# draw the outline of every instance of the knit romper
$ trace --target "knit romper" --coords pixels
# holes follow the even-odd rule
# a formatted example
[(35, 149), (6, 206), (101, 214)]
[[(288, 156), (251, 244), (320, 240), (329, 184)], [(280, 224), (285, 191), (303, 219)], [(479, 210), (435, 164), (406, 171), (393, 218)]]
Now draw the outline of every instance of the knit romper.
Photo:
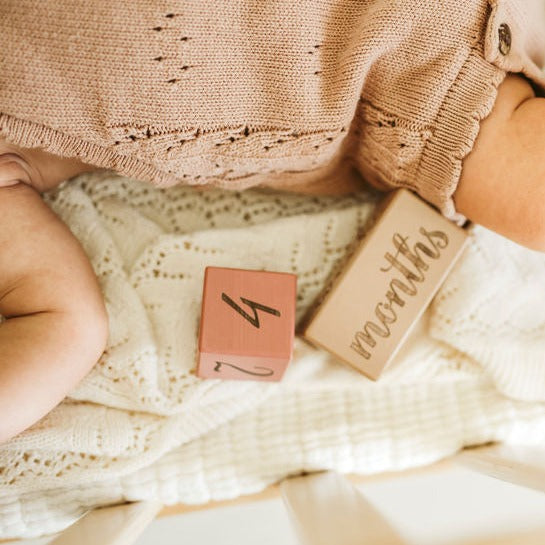
[(204, 184), (237, 189), (253, 186), (296, 187), (357, 179), (388, 189), (406, 186), (461, 226), (466, 218), (456, 210), (452, 197), (460, 176), (462, 159), (471, 151), (481, 121), (491, 111), (499, 85), (508, 72), (521, 72), (541, 89), (545, 88), (545, 23), (542, 0), (134, 0), (128, 3), (108, 0), (0, 0), (0, 137), (23, 147), (38, 147), (164, 187), (176, 184)]

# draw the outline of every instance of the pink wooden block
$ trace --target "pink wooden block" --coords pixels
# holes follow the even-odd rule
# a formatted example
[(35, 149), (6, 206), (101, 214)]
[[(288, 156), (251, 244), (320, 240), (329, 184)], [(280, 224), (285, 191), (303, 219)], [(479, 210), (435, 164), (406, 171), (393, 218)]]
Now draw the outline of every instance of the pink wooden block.
[(295, 321), (296, 275), (285, 273), (213, 267), (207, 267), (205, 273), (199, 339), (199, 355), (196, 375), (202, 378), (215, 378), (245, 380), (280, 381), (292, 357)]

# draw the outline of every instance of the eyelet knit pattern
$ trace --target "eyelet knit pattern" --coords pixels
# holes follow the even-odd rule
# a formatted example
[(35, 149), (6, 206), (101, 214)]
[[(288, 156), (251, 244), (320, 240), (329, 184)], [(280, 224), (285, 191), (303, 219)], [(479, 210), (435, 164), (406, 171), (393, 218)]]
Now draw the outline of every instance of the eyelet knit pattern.
[[(320, 0), (251, 2), (244, 0), (204, 2), (133, 0), (129, 14), (125, 4), (102, 0), (86, 3), (79, 0), (4, 0), (0, 8), (0, 137), (23, 147), (38, 147), (164, 187), (180, 183), (241, 189), (254, 186), (334, 183), (334, 175), (349, 176), (352, 165), (368, 180), (389, 189), (405, 186), (462, 226), (466, 218), (456, 210), (452, 197), (460, 177), (463, 159), (472, 149), (482, 120), (491, 112), (500, 82), (508, 71), (523, 72), (545, 89), (540, 69), (545, 65), (545, 23), (535, 8), (542, 0), (452, 0), (448, 1)], [(497, 43), (500, 24), (508, 24), (512, 34), (509, 54), (500, 55)]]

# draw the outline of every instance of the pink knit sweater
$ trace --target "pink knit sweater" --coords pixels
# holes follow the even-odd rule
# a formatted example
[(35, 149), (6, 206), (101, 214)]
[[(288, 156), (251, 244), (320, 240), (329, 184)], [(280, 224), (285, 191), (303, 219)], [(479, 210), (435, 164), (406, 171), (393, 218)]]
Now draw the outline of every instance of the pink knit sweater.
[(461, 225), (467, 219), (456, 211), (452, 197), (459, 179), (462, 159), (472, 148), (481, 121), (491, 110), (499, 85), (507, 71), (523, 73), (544, 89), (542, 70), (545, 60), (545, 23), (539, 0), (133, 0), (129, 3), (109, 0), (0, 0), (0, 136), (23, 147), (40, 147), (61, 156), (76, 156), (86, 162), (162, 186), (177, 184), (207, 184), (238, 189), (258, 185), (279, 187), (328, 183), (358, 177), (386, 188), (407, 187), (438, 208), (447, 217)]

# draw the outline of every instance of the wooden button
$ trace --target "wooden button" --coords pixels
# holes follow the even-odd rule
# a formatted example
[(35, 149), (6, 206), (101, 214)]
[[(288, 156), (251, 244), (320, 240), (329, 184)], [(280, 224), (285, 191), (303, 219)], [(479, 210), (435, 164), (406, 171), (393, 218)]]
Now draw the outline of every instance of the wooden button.
[(498, 30), (499, 42), (499, 50), (502, 55), (506, 55), (509, 53), (511, 46), (511, 41), (512, 39), (510, 27), (504, 23), (499, 26)]

